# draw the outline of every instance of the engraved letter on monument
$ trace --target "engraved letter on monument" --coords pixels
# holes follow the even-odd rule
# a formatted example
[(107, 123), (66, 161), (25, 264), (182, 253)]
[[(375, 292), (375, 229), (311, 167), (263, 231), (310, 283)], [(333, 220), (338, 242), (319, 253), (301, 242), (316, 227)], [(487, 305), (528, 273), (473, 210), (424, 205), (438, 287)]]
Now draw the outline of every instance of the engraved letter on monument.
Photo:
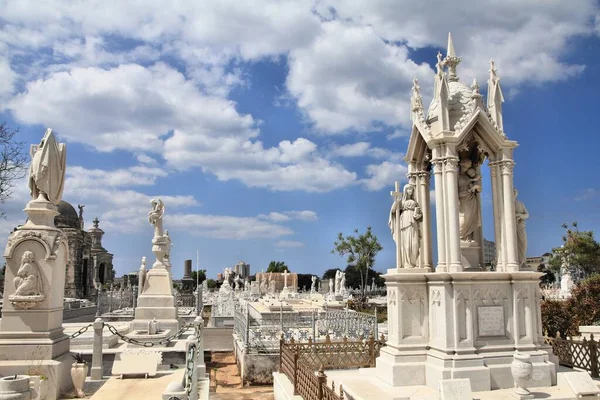
[(480, 337), (491, 336), (505, 336), (504, 308), (501, 304), (497, 306), (478, 306), (478, 334)]

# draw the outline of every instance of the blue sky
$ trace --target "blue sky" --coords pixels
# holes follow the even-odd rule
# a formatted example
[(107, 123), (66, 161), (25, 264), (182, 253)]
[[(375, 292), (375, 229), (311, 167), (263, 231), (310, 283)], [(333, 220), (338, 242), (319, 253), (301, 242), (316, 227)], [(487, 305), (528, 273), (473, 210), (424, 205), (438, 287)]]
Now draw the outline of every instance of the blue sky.
[[(22, 141), (36, 144), (49, 126), (68, 147), (68, 167), (64, 198), (75, 206), (84, 203), (87, 227), (97, 215), (105, 232), (104, 246), (113, 253), (118, 275), (138, 269), (141, 256), (151, 257), (152, 228), (146, 221), (150, 198), (161, 197), (166, 205), (165, 225), (174, 241), (172, 255), (175, 277), (183, 273), (183, 260), (200, 258), (200, 265), (212, 276), (243, 258), (258, 273), (272, 260), (284, 260), (294, 272), (322, 274), (325, 269), (346, 266), (343, 259), (330, 253), (338, 232), (348, 233), (371, 225), (384, 247), (374, 267), (381, 271), (394, 266), (394, 246), (387, 224), (394, 180), (405, 181), (406, 166), (402, 159), (410, 132), (409, 103), (413, 76), (419, 79), (426, 106), (431, 99), (436, 51), (445, 52), (447, 33), (452, 30), (457, 54), (463, 58), (457, 73), (466, 84), (476, 78), (485, 90), (490, 58), (495, 59), (505, 96), (504, 123), (507, 136), (521, 144), (515, 153), (515, 184), (531, 216), (528, 222), (529, 256), (539, 255), (560, 244), (562, 222), (579, 221), (582, 229), (598, 230), (600, 220), (597, 149), (600, 142), (595, 122), (600, 56), (600, 12), (595, 1), (458, 1), (454, 2), (368, 1), (254, 1), (243, 2), (207, 1), (194, 5), (190, 2), (129, 2), (122, 4), (83, 0), (74, 7), (64, 2), (0, 1), (0, 119), (20, 129)], [(24, 220), (22, 209), (29, 198), (25, 181), (21, 183), (5, 206), (8, 218), (0, 223), (4, 242), (12, 227)], [(484, 196), (484, 236), (493, 240), (489, 191)]]

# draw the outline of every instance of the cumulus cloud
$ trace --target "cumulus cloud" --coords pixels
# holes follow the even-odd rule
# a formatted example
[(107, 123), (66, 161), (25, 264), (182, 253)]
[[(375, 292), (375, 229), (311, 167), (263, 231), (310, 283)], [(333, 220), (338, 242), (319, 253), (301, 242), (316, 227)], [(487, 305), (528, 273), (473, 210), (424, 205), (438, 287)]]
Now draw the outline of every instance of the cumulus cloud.
[(366, 167), (366, 173), (368, 177), (360, 180), (360, 182), (367, 190), (372, 191), (380, 190), (386, 186), (391, 186), (397, 180), (401, 182), (406, 180), (407, 166), (386, 161), (380, 164), (371, 164)]
[(378, 123), (392, 125), (409, 124), (409, 112), (401, 112), (408, 109), (409, 93), (413, 77), (430, 78), (433, 72), (427, 64), (417, 64), (409, 59), (407, 47), (385, 41), (375, 33), (372, 27), (355, 25), (334, 20), (322, 24), (322, 32), (309, 46), (292, 50), (288, 56), (289, 72), (286, 83), (288, 90), (296, 100), (299, 108), (303, 110), (315, 126), (316, 130), (326, 133), (341, 133), (349, 129), (360, 131), (378, 130)]

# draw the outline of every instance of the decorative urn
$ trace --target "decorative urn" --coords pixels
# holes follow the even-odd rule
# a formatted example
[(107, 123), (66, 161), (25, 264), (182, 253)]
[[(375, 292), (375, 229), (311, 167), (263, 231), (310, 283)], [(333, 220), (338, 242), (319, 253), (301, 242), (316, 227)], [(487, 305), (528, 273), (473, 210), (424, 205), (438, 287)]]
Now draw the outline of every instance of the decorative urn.
[(78, 397), (81, 398), (85, 397), (85, 394), (83, 390), (88, 371), (88, 366), (82, 357), (81, 354), (77, 353), (73, 357), (75, 361), (72, 365), (71, 371), (71, 375), (73, 383), (74, 388)]
[(30, 376), (26, 375), (8, 375), (10, 376), (0, 377), (0, 399), (13, 400), (31, 400), (30, 380)]
[(533, 397), (527, 388), (527, 384), (531, 381), (533, 373), (533, 366), (530, 360), (530, 355), (521, 353), (517, 351), (513, 355), (514, 359), (511, 365), (511, 370), (515, 385), (514, 397), (521, 399), (533, 398)]

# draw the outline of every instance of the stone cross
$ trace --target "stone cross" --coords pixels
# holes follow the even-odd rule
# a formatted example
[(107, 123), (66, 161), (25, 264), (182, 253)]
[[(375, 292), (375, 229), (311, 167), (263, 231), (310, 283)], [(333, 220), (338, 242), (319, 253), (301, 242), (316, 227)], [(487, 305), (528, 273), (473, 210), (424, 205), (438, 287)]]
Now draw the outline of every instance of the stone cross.
[(284, 289), (287, 289), (287, 277), (289, 273), (286, 268), (283, 273), (284, 277)]

